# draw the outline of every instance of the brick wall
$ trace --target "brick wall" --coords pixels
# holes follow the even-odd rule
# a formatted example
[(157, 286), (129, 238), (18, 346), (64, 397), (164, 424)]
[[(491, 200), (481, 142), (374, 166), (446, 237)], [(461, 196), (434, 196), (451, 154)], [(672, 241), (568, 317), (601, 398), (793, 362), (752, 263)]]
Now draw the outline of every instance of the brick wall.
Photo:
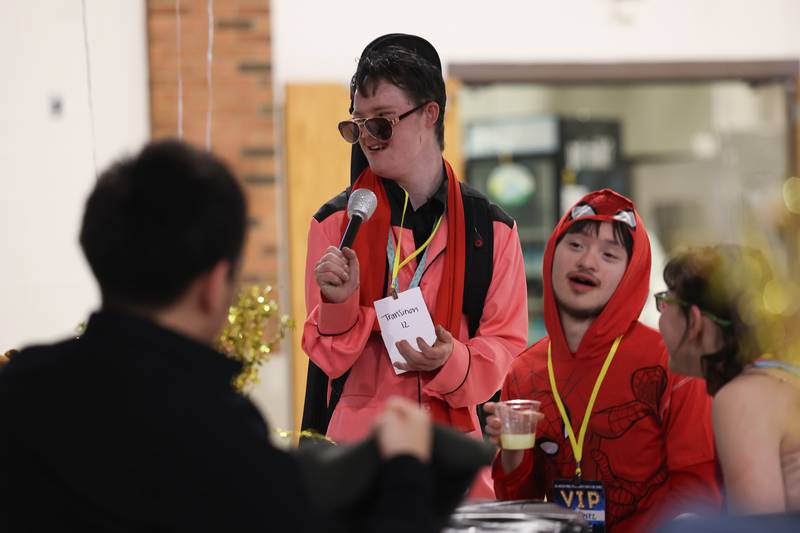
[[(212, 96), (211, 149), (226, 160), (240, 179), (248, 197), (250, 229), (244, 260), (244, 280), (277, 284), (277, 248), (275, 180), (276, 167), (271, 66), (271, 48), (269, 0), (213, 0), (214, 31), (211, 92)], [(147, 0), (149, 53), (151, 138), (177, 137), (178, 131), (178, 62), (176, 0)], [(180, 0), (180, 60), (183, 90), (183, 139), (201, 146), (205, 145), (208, 99), (207, 66), (208, 26), (208, 0)]]

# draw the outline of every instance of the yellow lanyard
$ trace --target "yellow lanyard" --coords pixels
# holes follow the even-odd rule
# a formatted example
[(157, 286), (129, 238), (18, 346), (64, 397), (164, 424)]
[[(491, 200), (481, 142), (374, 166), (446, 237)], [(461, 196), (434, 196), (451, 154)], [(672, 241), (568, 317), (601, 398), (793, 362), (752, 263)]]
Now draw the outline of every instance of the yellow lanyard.
[(576, 462), (576, 477), (581, 478), (581, 462), (582, 458), (584, 441), (588, 424), (599, 390), (622, 339), (622, 336), (616, 338), (607, 356), (598, 376), (591, 394), (583, 419), (580, 429), (579, 436), (577, 442), (569, 419), (560, 396), (557, 389), (552, 361), (551, 348), (551, 343), (548, 344), (548, 371), (550, 383), (554, 398), (565, 426), (573, 451)]
[(401, 262), (400, 261), (400, 253), (403, 234), (403, 225), (409, 198), (406, 190), (404, 204), (401, 218), (400, 231), (394, 256), (394, 261), (391, 282), (391, 288), (395, 293), (397, 289), (397, 277), (400, 269), (406, 265), (419, 254), (425, 250), (432, 240), (439, 228), (442, 220), (442, 216), (439, 217), (429, 237), (424, 243)]

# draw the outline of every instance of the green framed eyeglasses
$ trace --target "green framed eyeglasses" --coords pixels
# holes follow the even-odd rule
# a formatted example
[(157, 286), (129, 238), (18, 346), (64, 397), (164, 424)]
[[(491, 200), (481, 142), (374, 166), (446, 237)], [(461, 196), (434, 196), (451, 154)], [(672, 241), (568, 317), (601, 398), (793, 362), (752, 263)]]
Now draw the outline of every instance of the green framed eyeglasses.
[[(692, 304), (674, 296), (670, 296), (668, 291), (663, 291), (654, 294), (657, 309), (659, 313), (663, 312), (664, 306), (666, 304), (673, 304), (678, 305), (686, 309), (690, 308), (693, 304)], [(706, 316), (717, 324), (723, 327), (729, 327), (732, 321), (720, 318), (708, 311), (704, 310), (698, 306), (702, 314)]]

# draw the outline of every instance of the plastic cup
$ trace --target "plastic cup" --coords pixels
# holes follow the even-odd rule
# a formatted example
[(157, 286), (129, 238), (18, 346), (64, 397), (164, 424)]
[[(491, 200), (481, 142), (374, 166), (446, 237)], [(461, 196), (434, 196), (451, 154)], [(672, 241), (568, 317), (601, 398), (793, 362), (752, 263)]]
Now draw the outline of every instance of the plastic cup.
[(518, 399), (496, 403), (495, 413), (501, 421), (502, 427), (500, 439), (501, 448), (507, 450), (521, 450), (533, 448), (535, 444), (535, 432), (536, 424), (540, 416), (538, 410), (541, 404), (539, 401)]

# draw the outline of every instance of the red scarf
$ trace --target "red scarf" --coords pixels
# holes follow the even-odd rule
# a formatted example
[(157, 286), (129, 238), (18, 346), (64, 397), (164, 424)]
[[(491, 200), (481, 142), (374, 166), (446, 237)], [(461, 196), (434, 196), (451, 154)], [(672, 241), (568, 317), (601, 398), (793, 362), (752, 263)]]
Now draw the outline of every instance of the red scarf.
[[(457, 339), (460, 335), (463, 302), (466, 246), (465, 237), (464, 211), (459, 183), (449, 163), (444, 161), (448, 182), (447, 212), (448, 216), (447, 244), (444, 254), (445, 266), (439, 288), (436, 306), (432, 317), (434, 324), (441, 324)], [(391, 221), (391, 208), (385, 191), (379, 178), (367, 167), (353, 185), (352, 189), (365, 188), (374, 192), (378, 200), (376, 210), (371, 219), (361, 227), (358, 238), (353, 247), (361, 264), (359, 305), (371, 307), (375, 301), (384, 297), (386, 292), (385, 277), (386, 252), (384, 246), (376, 245), (387, 239)], [(444, 401), (432, 397), (430, 405), (434, 421), (449, 425), (467, 433), (475, 429), (469, 408), (452, 408)], [(348, 220), (344, 217), (341, 228), (344, 233)], [(377, 319), (372, 328), (379, 331)]]

